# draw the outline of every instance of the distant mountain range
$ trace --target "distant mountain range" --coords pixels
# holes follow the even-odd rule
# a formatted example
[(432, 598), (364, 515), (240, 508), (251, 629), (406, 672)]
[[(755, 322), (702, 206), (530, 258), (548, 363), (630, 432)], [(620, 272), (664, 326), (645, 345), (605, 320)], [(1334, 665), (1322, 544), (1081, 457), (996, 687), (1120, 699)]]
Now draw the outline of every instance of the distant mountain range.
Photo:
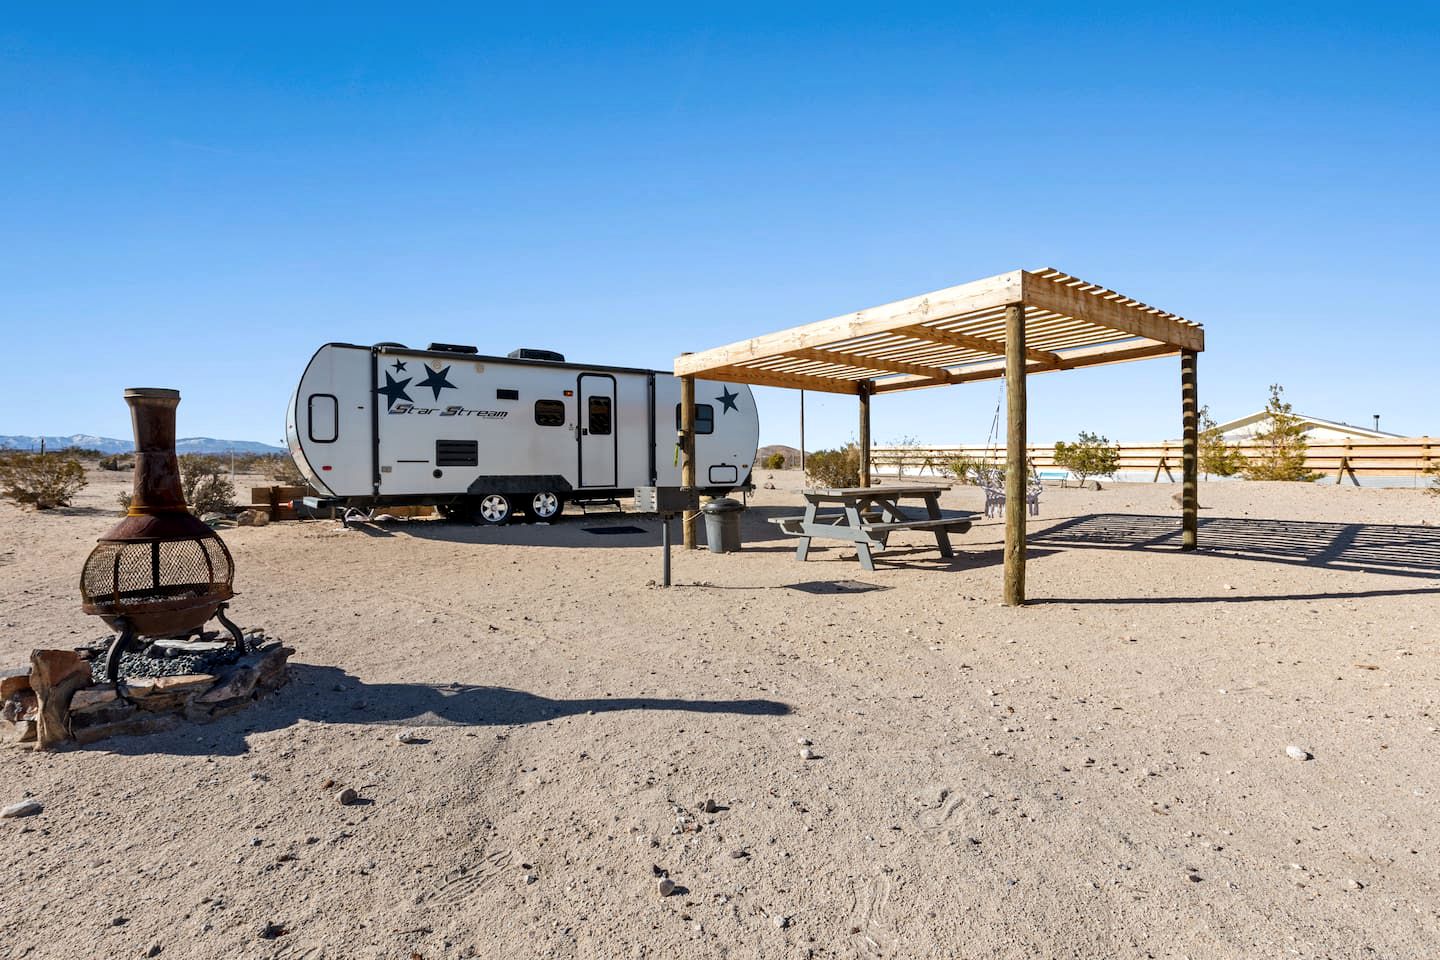
[[(134, 441), (88, 435), (79, 434), (68, 436), (0, 436), (0, 449), (38, 450), (43, 439), (46, 450), (56, 450), (68, 447), (91, 449), (110, 454), (127, 453), (133, 451)], [(217, 454), (231, 452), (261, 454), (276, 454), (285, 452), (282, 448), (253, 441), (236, 441), (202, 437), (177, 439), (177, 453), (194, 453)]]

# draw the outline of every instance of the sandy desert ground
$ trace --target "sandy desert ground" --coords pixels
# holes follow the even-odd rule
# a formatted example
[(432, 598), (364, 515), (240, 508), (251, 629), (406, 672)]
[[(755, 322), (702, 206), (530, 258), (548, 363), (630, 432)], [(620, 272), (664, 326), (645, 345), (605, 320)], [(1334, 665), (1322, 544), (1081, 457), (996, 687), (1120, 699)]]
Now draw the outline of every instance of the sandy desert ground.
[[(999, 523), (979, 522), (947, 562), (922, 535), (898, 538), (876, 573), (863, 573), (845, 548), (817, 549), (803, 566), (763, 518), (793, 512), (800, 476), (779, 472), (752, 500), (743, 554), (675, 553), (675, 587), (660, 589), (657, 522), (629, 517), (486, 529), (419, 520), (348, 532), (327, 521), (225, 531), (238, 566), (234, 617), (295, 645), (291, 686), (247, 711), (204, 726), (45, 754), (5, 747), (0, 805), (33, 795), (44, 813), (0, 822), (0, 957), (382, 958), (507, 957), (1419, 958), (1440, 956), (1440, 501), (1414, 491), (1233, 483), (1202, 485), (1202, 553), (1178, 554), (1173, 485), (1047, 490), (1032, 533), (1029, 607), (1000, 605)], [(104, 631), (78, 609), (77, 574), (127, 478), (97, 474), (74, 508), (40, 514), (0, 505), (0, 666), (23, 664), (31, 647), (70, 646)], [(946, 507), (978, 509), (980, 492), (962, 487), (945, 495)], [(679, 886), (671, 897), (657, 895), (657, 866)], [(645, 532), (607, 536), (586, 531), (620, 523)], [(341, 807), (333, 794), (348, 784), (364, 803)], [(1285, 755), (1291, 743), (1314, 753), (1303, 763)], [(424, 742), (396, 741), (410, 727)]]

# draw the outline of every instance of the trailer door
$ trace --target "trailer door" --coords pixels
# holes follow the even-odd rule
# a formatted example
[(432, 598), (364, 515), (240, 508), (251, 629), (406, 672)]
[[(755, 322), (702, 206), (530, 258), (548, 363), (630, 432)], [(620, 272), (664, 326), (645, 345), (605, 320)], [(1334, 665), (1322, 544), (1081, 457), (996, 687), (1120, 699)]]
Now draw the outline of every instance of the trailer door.
[(591, 488), (612, 488), (616, 487), (618, 444), (616, 406), (616, 382), (613, 376), (606, 374), (583, 373), (578, 377), (578, 422), (577, 437), (579, 449), (579, 486)]

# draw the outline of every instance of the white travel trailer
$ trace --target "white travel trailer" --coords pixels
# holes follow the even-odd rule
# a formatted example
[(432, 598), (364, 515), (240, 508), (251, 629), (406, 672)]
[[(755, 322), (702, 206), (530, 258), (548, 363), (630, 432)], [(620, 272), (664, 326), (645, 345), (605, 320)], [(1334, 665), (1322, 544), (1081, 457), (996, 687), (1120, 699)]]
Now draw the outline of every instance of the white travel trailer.
[[(549, 351), (517, 350), (507, 357), (480, 356), (475, 347), (433, 343), (424, 351), (390, 343), (367, 346), (329, 342), (314, 354), (303, 374), (287, 412), (287, 442), (295, 462), (326, 503), (347, 506), (434, 504), (444, 513), (494, 525), (515, 519), (550, 520), (569, 502), (600, 501), (633, 494), (636, 486), (680, 486), (677, 443), (681, 383), (673, 375), (650, 370), (574, 364)], [(720, 495), (748, 485), (758, 443), (758, 415), (747, 385), (700, 380), (696, 382), (696, 482), (706, 494)]]

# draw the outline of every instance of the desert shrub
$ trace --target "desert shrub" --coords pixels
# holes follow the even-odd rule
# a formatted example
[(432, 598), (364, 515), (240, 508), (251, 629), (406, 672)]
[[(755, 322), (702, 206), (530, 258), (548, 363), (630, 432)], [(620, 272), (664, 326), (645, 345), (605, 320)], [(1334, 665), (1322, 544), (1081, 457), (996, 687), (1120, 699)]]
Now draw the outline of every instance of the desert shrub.
[(87, 484), (84, 468), (78, 460), (56, 454), (7, 453), (0, 457), (0, 495), (19, 503), (31, 505), (40, 510), (69, 505), (75, 494)]
[(1435, 462), (1426, 468), (1425, 473), (1431, 477), (1430, 485), (1427, 492), (1433, 496), (1440, 497), (1440, 462)]
[(1301, 419), (1293, 414), (1291, 404), (1283, 400), (1283, 387), (1272, 383), (1263, 426), (1252, 434), (1252, 449), (1254, 454), (1242, 469), (1247, 480), (1312, 482), (1318, 475), (1308, 470), (1306, 463), (1307, 441)]
[(978, 484), (981, 472), (986, 468), (982, 459), (963, 455), (949, 459), (945, 465), (945, 472), (958, 483), (964, 485)]
[(109, 471), (120, 471), (128, 469), (132, 467), (132, 462), (127, 460), (122, 459), (120, 455), (108, 455), (100, 458), (97, 464), (99, 469)]
[(826, 487), (857, 487), (860, 481), (860, 451), (857, 444), (852, 443), (835, 450), (821, 450), (807, 454), (805, 466), (807, 477), (818, 485)]
[(289, 485), (304, 485), (306, 482), (297, 465), (289, 454), (281, 454), (269, 458), (268, 471), (270, 478), (282, 484)]
[(117, 494), (116, 499), (121, 513), (128, 513), (133, 496), (131, 491), (122, 491)]
[(1223, 477), (1233, 476), (1243, 470), (1246, 462), (1243, 452), (1236, 446), (1226, 441), (1214, 420), (1209, 416), (1208, 407), (1202, 407), (1199, 413), (1199, 468), (1207, 474)]
[(785, 464), (785, 457), (783, 453), (778, 452), (774, 452), (765, 457), (762, 464), (763, 468), (771, 470), (780, 470), (784, 468)]
[(1057, 442), (1054, 451), (1055, 464), (1068, 470), (1081, 485), (1090, 477), (1112, 477), (1118, 472), (1120, 455), (1118, 447), (1111, 445), (1106, 437), (1081, 430), (1076, 443)]
[(226, 476), (227, 466), (219, 457), (203, 454), (186, 454), (179, 457), (182, 491), (187, 504), (192, 512), (198, 515), (215, 512), (227, 512), (233, 507), (235, 496), (233, 484)]

